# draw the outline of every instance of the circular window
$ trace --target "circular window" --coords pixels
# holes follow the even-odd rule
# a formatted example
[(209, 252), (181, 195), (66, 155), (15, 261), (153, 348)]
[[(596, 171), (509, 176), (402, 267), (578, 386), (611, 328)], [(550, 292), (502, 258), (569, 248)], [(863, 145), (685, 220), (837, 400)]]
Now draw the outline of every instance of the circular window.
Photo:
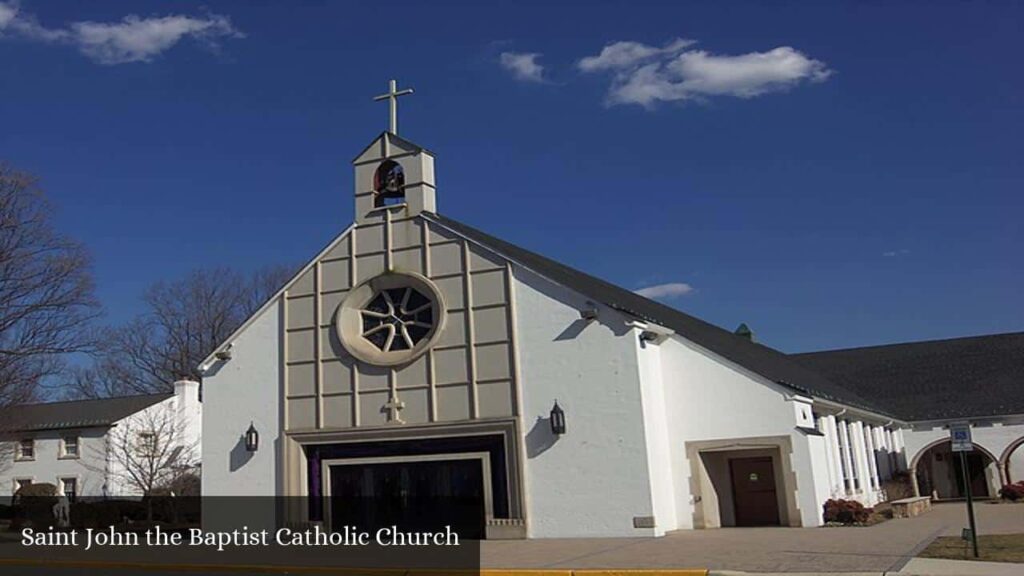
[(405, 273), (387, 273), (370, 280), (352, 290), (338, 309), (335, 323), (339, 338), (346, 350), (359, 360), (378, 365), (396, 365), (410, 361), (425, 351), (440, 333), (444, 315), (442, 298), (435, 286), (422, 276)]

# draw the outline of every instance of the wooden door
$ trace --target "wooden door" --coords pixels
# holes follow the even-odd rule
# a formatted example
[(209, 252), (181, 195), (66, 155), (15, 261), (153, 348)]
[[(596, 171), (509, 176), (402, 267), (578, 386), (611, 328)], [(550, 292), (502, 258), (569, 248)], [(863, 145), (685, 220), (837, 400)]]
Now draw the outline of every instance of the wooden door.
[(773, 463), (771, 457), (730, 458), (730, 467), (736, 526), (778, 526), (780, 521)]

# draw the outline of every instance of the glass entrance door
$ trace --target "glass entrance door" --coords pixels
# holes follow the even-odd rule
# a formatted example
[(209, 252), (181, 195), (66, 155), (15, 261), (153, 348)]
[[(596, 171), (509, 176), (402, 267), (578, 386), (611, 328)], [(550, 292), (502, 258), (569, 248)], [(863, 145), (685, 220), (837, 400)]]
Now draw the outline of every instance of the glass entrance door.
[(329, 506), (332, 530), (338, 531), (345, 525), (357, 526), (359, 530), (374, 531), (380, 528), (395, 526), (401, 531), (441, 531), (448, 525), (462, 538), (478, 539), (483, 537), (485, 519), (483, 466), (480, 459), (458, 459), (336, 465), (330, 466), (330, 489)]

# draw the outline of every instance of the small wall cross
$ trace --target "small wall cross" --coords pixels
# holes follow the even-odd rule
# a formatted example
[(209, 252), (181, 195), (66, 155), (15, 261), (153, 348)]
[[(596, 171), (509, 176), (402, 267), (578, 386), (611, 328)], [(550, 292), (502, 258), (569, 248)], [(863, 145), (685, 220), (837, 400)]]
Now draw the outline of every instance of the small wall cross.
[(405, 403), (401, 401), (394, 395), (392, 395), (387, 403), (382, 408), (388, 412), (388, 420), (391, 422), (395, 422), (400, 424), (404, 424), (404, 422), (399, 415), (399, 411), (405, 408)]

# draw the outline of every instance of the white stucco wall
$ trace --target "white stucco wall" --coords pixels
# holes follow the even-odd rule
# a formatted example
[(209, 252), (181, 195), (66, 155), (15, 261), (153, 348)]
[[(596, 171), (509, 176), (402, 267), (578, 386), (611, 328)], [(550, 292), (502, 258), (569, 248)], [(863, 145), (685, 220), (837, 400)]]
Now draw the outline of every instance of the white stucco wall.
[(668, 427), (671, 443), (671, 467), (674, 478), (677, 528), (693, 528), (694, 498), (690, 486), (691, 467), (685, 452), (685, 442), (772, 436), (790, 436), (793, 448), (789, 463), (797, 477), (797, 499), (802, 524), (806, 526), (819, 525), (823, 494), (829, 484), (824, 449), (795, 428), (796, 422), (793, 406), (782, 389), (751, 374), (677, 336), (673, 336), (660, 345), (660, 353)]
[[(620, 314), (602, 307), (597, 321), (581, 321), (579, 310), (594, 306), (583, 298), (517, 267), (514, 288), (521, 371), (522, 416), (527, 456), (524, 466), (528, 531), (530, 538), (647, 536), (655, 533), (651, 528), (633, 528), (633, 518), (654, 516), (641, 405), (643, 401), (639, 379), (634, 331), (626, 326)], [(567, 433), (552, 442), (547, 417), (556, 398), (566, 412)]]
[(677, 527), (676, 506), (675, 476), (672, 469), (672, 452), (674, 444), (668, 425), (669, 412), (666, 408), (664, 380), (662, 372), (661, 347), (653, 343), (642, 343), (639, 338), (641, 329), (633, 329), (633, 340), (639, 363), (644, 425), (646, 442), (647, 456), (651, 480), (651, 493), (653, 513), (656, 520), (655, 534), (659, 536)]
[[(279, 403), (280, 393), (280, 302), (275, 302), (236, 337), (231, 350), (233, 359), (215, 364), (204, 377), (203, 392), (203, 431), (202, 456), (203, 466), (202, 489), (204, 496), (272, 496), (278, 493), (278, 479), (277, 444), (281, 427)], [(260, 434), (260, 448), (254, 453), (246, 452), (243, 437), (251, 422)]]
[[(3, 448), (0, 452), (7, 461), (0, 464), (0, 496), (12, 496), (16, 479), (30, 479), (34, 483), (51, 483), (61, 489), (60, 478), (73, 477), (77, 479), (77, 493), (82, 496), (102, 496), (105, 479), (105, 464), (106, 454), (104, 437), (106, 432), (106, 427), (70, 431), (43, 431), (24, 435), (34, 437), (35, 457), (31, 460), (14, 461), (14, 442)], [(61, 439), (63, 435), (79, 434), (79, 458), (61, 458)]]
[(134, 445), (140, 432), (156, 426), (161, 428), (162, 441), (168, 441), (182, 448), (181, 463), (191, 465), (199, 464), (201, 457), (202, 425), (202, 405), (199, 400), (199, 383), (190, 381), (181, 381), (174, 384), (174, 395), (116, 422), (107, 432), (110, 454), (107, 464), (107, 494), (112, 497), (137, 497), (143, 495), (143, 491), (130, 480), (130, 475), (125, 467), (126, 455), (118, 456), (123, 450), (126, 440)]

